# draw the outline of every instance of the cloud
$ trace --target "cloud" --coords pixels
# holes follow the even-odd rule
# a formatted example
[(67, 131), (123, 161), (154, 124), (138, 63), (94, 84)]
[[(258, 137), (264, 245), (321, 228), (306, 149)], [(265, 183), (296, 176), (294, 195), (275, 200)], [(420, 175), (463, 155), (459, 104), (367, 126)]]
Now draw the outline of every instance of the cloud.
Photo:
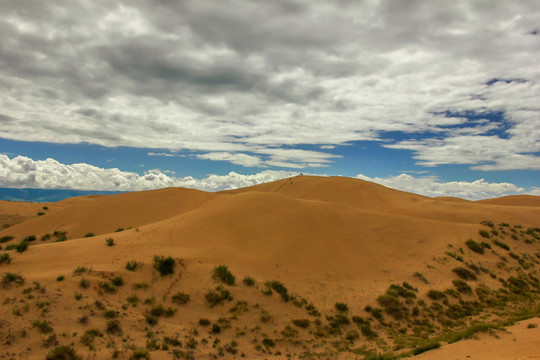
[(403, 174), (392, 177), (381, 178), (379, 177), (371, 178), (362, 174), (358, 174), (357, 178), (368, 181), (374, 182), (392, 188), (403, 191), (410, 192), (431, 197), (455, 197), (472, 200), (476, 200), (511, 195), (516, 195), (525, 193), (525, 189), (510, 183), (491, 183), (482, 179), (470, 182), (462, 181), (443, 182), (438, 178), (433, 176), (415, 177), (407, 174)]
[[(284, 146), (317, 145), (322, 150), (360, 140), (385, 140), (384, 144), (411, 150), (422, 165), (431, 166), (453, 163), (471, 164), (480, 170), (536, 169), (539, 160), (540, 71), (535, 60), (540, 58), (537, 31), (540, 20), (540, 3), (511, 1), (473, 2), (468, 1), (398, 2), (323, 2), (287, 1), (249, 2), (230, 0), (215, 2), (161, 2), (159, 7), (151, 0), (84, 2), (75, 0), (57, 3), (9, 1), (0, 3), (2, 43), (0, 47), (0, 138), (58, 143), (89, 143), (112, 147), (121, 146), (230, 154), (235, 161), (243, 154), (261, 155), (262, 164), (273, 166), (325, 165), (334, 161), (312, 161), (310, 153), (301, 153), (295, 158), (275, 158), (275, 148)], [(467, 116), (447, 116), (446, 113), (504, 114), (497, 133), (493, 134), (494, 125), (466, 121)], [(475, 147), (467, 154), (467, 148), (477, 142), (483, 148)]]
[(213, 153), (209, 153), (196, 155), (197, 158), (202, 159), (206, 159), (218, 161), (228, 161), (234, 164), (239, 165), (246, 167), (260, 167), (263, 163), (259, 157), (248, 155), (248, 154), (223, 152), (215, 152)]
[(142, 175), (132, 172), (122, 171), (116, 168), (105, 169), (86, 164), (77, 164), (67, 165), (50, 158), (45, 160), (36, 161), (24, 156), (18, 156), (11, 159), (7, 156), (0, 154), (0, 187), (15, 188), (71, 189), (78, 190), (123, 191), (135, 191), (148, 190), (169, 187), (185, 187), (208, 191), (217, 191), (255, 185), (297, 175), (292, 172), (267, 170), (251, 175), (243, 175), (232, 172), (226, 175), (210, 175), (202, 179), (196, 179), (192, 177), (177, 177), (166, 175), (174, 173), (169, 171), (161, 171), (157, 169), (149, 170)]

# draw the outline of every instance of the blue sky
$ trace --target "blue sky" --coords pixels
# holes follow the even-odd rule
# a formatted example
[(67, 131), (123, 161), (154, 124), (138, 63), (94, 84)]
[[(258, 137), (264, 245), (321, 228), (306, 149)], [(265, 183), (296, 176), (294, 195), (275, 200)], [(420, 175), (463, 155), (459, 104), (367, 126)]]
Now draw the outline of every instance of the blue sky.
[(399, 189), (434, 196), (457, 196), (471, 199), (518, 194), (540, 194), (540, 71), (535, 60), (540, 58), (540, 4), (524, 1), (494, 1), (487, 4), (469, 1), (326, 3), (295, 1), (252, 3), (237, 1), (171, 3), (155, 8), (153, 1), (140, 1), (81, 4), (77, 1), (50, 3), (7, 2), (0, 4), (3, 43), (0, 61), (0, 187), (124, 191), (151, 189), (167, 186), (186, 186), (213, 191), (279, 179), (299, 173), (356, 177)]

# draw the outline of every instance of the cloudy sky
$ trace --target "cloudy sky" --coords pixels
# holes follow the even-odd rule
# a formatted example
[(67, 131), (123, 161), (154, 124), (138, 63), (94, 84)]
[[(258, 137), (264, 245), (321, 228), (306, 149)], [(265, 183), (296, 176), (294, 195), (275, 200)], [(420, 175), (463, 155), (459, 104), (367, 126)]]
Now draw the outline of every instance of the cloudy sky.
[(0, 187), (59, 188), (90, 190), (138, 190), (172, 186), (188, 186), (212, 191), (278, 179), (299, 173), (356, 177), (431, 196), (448, 195), (474, 199), (512, 194), (540, 193), (540, 1), (275, 1), (253, 2), (242, 1), (74, 0), (38, 1), (0, 0)]

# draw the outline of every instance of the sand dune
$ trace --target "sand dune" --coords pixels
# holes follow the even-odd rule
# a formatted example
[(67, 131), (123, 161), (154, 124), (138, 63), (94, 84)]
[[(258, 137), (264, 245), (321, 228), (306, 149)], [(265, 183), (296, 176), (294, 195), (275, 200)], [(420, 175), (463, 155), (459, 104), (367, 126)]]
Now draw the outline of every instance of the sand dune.
[[(36, 241), (22, 254), (10, 250), (11, 264), (0, 264), (1, 271), (24, 275), (28, 287), (34, 281), (47, 288), (47, 293), (30, 290), (38, 298), (48, 299), (50, 311), (44, 313), (22, 293), (24, 287), (10, 286), (0, 290), (4, 328), (37, 334), (31, 323), (37, 319), (51, 321), (56, 334), (79, 332), (74, 339), (75, 349), (83, 355), (90, 350), (79, 341), (80, 334), (92, 327), (105, 328), (107, 320), (95, 308), (95, 300), (119, 311), (126, 343), (144, 348), (149, 340), (146, 329), (150, 326), (155, 333), (181, 337), (184, 342), (196, 339), (199, 345), (194, 349), (183, 347), (181, 351), (196, 358), (213, 358), (219, 346), (211, 346), (219, 338), (223, 345), (234, 340), (247, 358), (263, 358), (310, 351), (331, 358), (356, 358), (352, 349), (361, 348), (377, 353), (405, 351), (398, 347), (397, 327), (404, 327), (408, 341), (419, 341), (413, 335), (413, 317), (408, 324), (385, 313), (381, 324), (365, 310), (366, 304), (377, 308), (377, 300), (391, 285), (406, 282), (416, 289), (418, 298), (434, 306), (426, 294), (429, 290), (454, 288), (452, 268), (470, 266), (478, 272), (474, 284), (496, 289), (511, 275), (533, 274), (539, 263), (534, 254), (540, 254), (537, 228), (540, 223), (540, 207), (534, 205), (536, 197), (512, 198), (513, 206), (487, 201), (474, 202), (443, 198), (430, 198), (391, 189), (356, 179), (302, 176), (232, 191), (209, 193), (186, 189), (170, 189), (105, 196), (88, 196), (69, 199), (53, 204), (45, 215), (31, 218), (1, 231), (0, 236), (12, 235), (16, 238), (2, 245), (12, 244), (31, 234), (38, 236), (57, 230), (67, 231), (70, 239), (64, 242)], [(237, 276), (237, 285), (229, 287), (235, 299), (248, 302), (248, 310), (234, 317), (228, 309), (234, 304), (209, 307), (203, 295), (217, 284), (211, 277), (213, 267), (224, 264)], [(188, 293), (192, 300), (178, 309), (179, 313), (152, 326), (144, 321), (152, 305), (127, 306), (126, 298), (136, 292), (142, 300), (153, 295), (157, 302), (171, 305), (172, 294), (178, 291)], [(351, 324), (332, 332), (329, 328), (336, 302), (348, 303), (348, 318), (357, 315), (368, 320), (378, 335), (378, 340), (369, 339), (362, 333), (351, 341), (345, 337), (362, 327)], [(436, 335), (447, 326), (454, 331), (474, 320), (502, 317), (491, 310), (460, 320), (440, 320), (434, 309), (419, 303), (421, 320), (437, 324), (432, 330)], [(98, 358), (110, 357), (113, 348), (118, 349), (120, 358), (128, 358), (133, 350), (122, 345), (119, 335), (107, 335), (109, 339), (96, 339)], [(43, 348), (40, 338), (18, 338), (8, 349), (24, 358), (44, 358), (26, 348)], [(280, 280), (296, 297), (298, 304), (263, 294), (266, 280)], [(171, 256), (179, 261), (174, 276), (160, 277), (152, 267), (155, 255)], [(222, 316), (234, 324), (217, 335), (198, 323), (200, 318), (209, 318), (215, 323)], [(105, 294), (100, 284), (115, 276), (122, 276), (127, 285), (118, 287), (116, 294)], [(34, 204), (15, 203), (3, 209), (5, 214), (32, 213)], [(464, 244), (468, 238), (492, 247), (482, 255), (471, 251)], [(291, 319), (308, 317), (311, 324), (307, 330), (291, 325)], [(153, 349), (152, 358), (172, 358), (172, 349)], [(143, 269), (132, 273), (125, 268), (127, 261), (138, 261)], [(320, 317), (306, 314), (306, 303), (312, 303), (321, 313)], [(257, 286), (251, 288), (241, 284), (241, 278), (252, 276)], [(145, 281), (150, 287), (142, 291), (132, 290), (131, 285)], [(277, 340), (276, 348), (260, 345), (265, 337)], [(272, 321), (260, 322), (261, 310), (272, 313)], [(91, 287), (83, 290), (78, 283), (83, 276), (90, 281)], [(76, 276), (72, 271), (81, 265), (92, 270)], [(475, 293), (458, 295), (464, 301), (478, 300)], [(85, 314), (90, 317), (90, 325), (80, 324), (77, 319)], [(449, 302), (440, 305), (442, 309), (458, 302), (447, 294)], [(495, 240), (508, 245), (511, 253), (497, 246)], [(15, 314), (25, 304), (32, 305), (20, 315)], [(106, 238), (114, 238), (115, 246), (106, 246)], [(290, 339), (288, 327), (293, 326), (297, 333)], [(225, 352), (226, 357), (239, 357), (241, 353)], [(493, 221), (493, 228), (479, 223), (485, 220)], [(70, 343), (71, 338), (59, 338), (58, 343)], [(424, 354), (444, 354), (444, 348)], [(82, 238), (88, 232), (93, 232), (96, 237)], [(55, 279), (60, 275), (66, 276), (61, 284)], [(73, 293), (80, 293), (83, 299), (74, 299)], [(131, 229), (115, 233), (119, 227)], [(489, 239), (479, 234), (484, 229)], [(0, 341), (8, 339), (3, 331)], [(116, 345), (106, 348), (107, 341)]]
[(488, 199), (477, 201), (478, 203), (487, 204), (501, 205), (508, 206), (525, 206), (540, 207), (540, 197), (531, 195), (512, 195), (514, 196), (509, 196), (498, 198), (492, 199)]

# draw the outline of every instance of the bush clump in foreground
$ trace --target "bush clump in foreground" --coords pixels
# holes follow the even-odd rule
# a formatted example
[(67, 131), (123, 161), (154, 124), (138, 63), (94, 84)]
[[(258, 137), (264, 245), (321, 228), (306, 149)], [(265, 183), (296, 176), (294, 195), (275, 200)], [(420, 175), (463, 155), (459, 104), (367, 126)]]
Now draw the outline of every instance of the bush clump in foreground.
[(229, 270), (227, 266), (223, 265), (219, 265), (214, 268), (213, 273), (213, 279), (219, 281), (220, 281), (228, 285), (234, 285), (235, 283), (235, 277)]
[(218, 305), (224, 301), (227, 300), (231, 301), (232, 297), (229, 291), (221, 286), (217, 286), (214, 290), (210, 290), (205, 294), (205, 298), (210, 307), (214, 307), (214, 306)]
[(284, 284), (283, 283), (279, 281), (274, 280), (272, 281), (267, 281), (265, 284), (266, 287), (273, 290), (281, 296), (284, 301), (289, 301), (289, 296), (288, 291)]
[(490, 237), (489, 233), (485, 230), (481, 229), (483, 230), (479, 230), (479, 234), (483, 237), (485, 238), (489, 238)]
[(159, 256), (155, 255), (154, 258), (154, 267), (160, 274), (162, 276), (173, 274), (175, 269), (176, 261), (171, 257), (164, 258), (163, 256)]
[(5, 264), (9, 264), (11, 262), (11, 258), (9, 254), (8, 253), (4, 253), (0, 255), (0, 264), (7, 263)]
[(15, 246), (15, 250), (20, 253), (21, 253), (25, 252), (28, 248), (29, 246), (28, 241), (24, 240), (20, 242), (20, 243)]
[(181, 293), (183, 292), (179, 292), (172, 296), (172, 302), (179, 305), (183, 305), (187, 304), (190, 300), (190, 298), (189, 294)]
[(477, 280), (477, 278), (475, 274), (469, 270), (465, 268), (461, 267), (458, 267), (451, 270), (455, 273), (461, 278), (464, 280)]
[(510, 251), (510, 246), (505, 243), (496, 239), (492, 241), (494, 242), (493, 243), (498, 246), (508, 251)]
[(77, 354), (73, 347), (69, 346), (57, 346), (49, 352), (46, 356), (46, 360), (82, 360), (82, 356), (77, 355)]
[(484, 253), (484, 247), (482, 244), (475, 241), (471, 239), (468, 239), (465, 244), (469, 247), (469, 249), (477, 253), (482, 254)]

